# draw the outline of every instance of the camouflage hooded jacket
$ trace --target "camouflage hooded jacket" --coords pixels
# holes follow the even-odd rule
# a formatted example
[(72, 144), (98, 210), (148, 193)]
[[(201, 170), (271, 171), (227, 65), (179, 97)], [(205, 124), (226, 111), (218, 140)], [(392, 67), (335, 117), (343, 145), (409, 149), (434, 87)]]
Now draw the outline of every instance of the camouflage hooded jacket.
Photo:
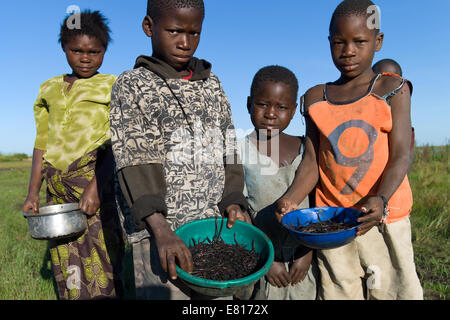
[(190, 221), (220, 215), (229, 204), (239, 204), (246, 210), (247, 204), (242, 192), (244, 183), (242, 166), (234, 162), (236, 153), (234, 130), (229, 103), (218, 78), (210, 72), (211, 66), (208, 61), (192, 58), (189, 68), (194, 72), (189, 80), (180, 78), (177, 72), (164, 62), (152, 57), (140, 56), (137, 60), (134, 70), (124, 72), (118, 79), (112, 88), (110, 118), (112, 143), (121, 189), (129, 207), (134, 225), (128, 225), (128, 234), (145, 229), (144, 218), (155, 212), (163, 213), (173, 230)]

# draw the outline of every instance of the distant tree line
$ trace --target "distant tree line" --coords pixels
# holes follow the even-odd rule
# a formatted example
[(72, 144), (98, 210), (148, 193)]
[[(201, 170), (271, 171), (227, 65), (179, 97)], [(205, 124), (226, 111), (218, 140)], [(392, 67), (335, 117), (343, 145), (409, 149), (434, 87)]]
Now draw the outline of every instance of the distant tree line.
[(0, 161), (3, 162), (16, 161), (20, 161), (26, 159), (28, 159), (30, 156), (24, 153), (16, 153), (9, 155), (5, 155), (1, 153), (0, 154)]

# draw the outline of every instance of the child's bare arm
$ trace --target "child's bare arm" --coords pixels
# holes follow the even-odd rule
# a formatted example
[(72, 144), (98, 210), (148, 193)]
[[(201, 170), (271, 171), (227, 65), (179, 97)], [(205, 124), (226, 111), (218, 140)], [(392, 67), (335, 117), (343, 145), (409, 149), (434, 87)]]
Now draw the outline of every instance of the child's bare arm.
[(28, 212), (32, 210), (33, 213), (39, 213), (39, 193), (42, 183), (43, 178), (42, 174), (43, 156), (45, 152), (44, 150), (36, 149), (36, 147), (33, 151), (32, 166), (30, 179), (27, 197), (23, 205), (23, 212)]
[(414, 162), (415, 156), (415, 136), (414, 129), (412, 126), (411, 139), (410, 156), (409, 166), (408, 167), (407, 174), (409, 175), (410, 172), (412, 168)]
[(305, 278), (309, 270), (312, 261), (313, 255), (313, 250), (309, 250), (306, 254), (294, 260), (290, 266), (289, 273), (292, 281), (292, 285), (302, 282)]
[(100, 199), (97, 184), (97, 179), (94, 175), (94, 177), (90, 182), (88, 186), (85, 189), (83, 193), (79, 202), (79, 206), (82, 212), (83, 212), (89, 215), (93, 215), (96, 214), (100, 206)]
[[(243, 221), (251, 224), (251, 219), (247, 211), (248, 209), (248, 203), (243, 193), (245, 184), (244, 180), (244, 171), (242, 165), (236, 152), (231, 158), (224, 157), (225, 169), (225, 178), (224, 189), (222, 199), (218, 204), (219, 212), (224, 216), (228, 218), (227, 227), (232, 228), (237, 220)], [(231, 160), (231, 164), (226, 162)]]
[[(284, 197), (292, 200), (297, 206), (304, 200), (317, 184), (319, 176), (318, 173), (318, 168), (316, 152), (315, 142), (313, 142), (314, 138), (308, 135), (305, 140), (305, 152), (301, 163), (296, 173), (296, 175), (292, 185), (290, 187), (284, 196)], [(314, 128), (314, 129), (309, 130), (310, 132), (318, 130)], [(308, 126), (315, 126), (312, 123)], [(307, 122), (311, 122), (309, 119)]]
[(99, 149), (98, 152), (96, 168), (94, 177), (89, 184), (85, 189), (81, 197), (79, 204), (81, 210), (86, 213), (90, 215), (94, 215), (98, 210), (101, 204), (102, 198), (102, 187), (110, 184), (114, 171), (114, 163), (112, 149), (108, 142), (107, 142), (104, 147)]
[[(282, 216), (290, 211), (297, 208), (299, 204), (303, 201), (314, 188), (318, 182), (319, 176), (317, 157), (319, 142), (319, 133), (317, 128), (309, 116), (305, 116), (306, 127), (305, 148), (302, 161), (299, 166), (292, 184), (286, 193), (278, 202), (276, 213), (278, 221), (281, 221)], [(305, 103), (306, 109), (315, 102), (320, 101), (323, 92), (320, 85), (309, 90), (305, 95)]]
[(410, 160), (411, 129), (410, 108), (410, 94), (409, 87), (404, 85), (396, 95), (392, 97), (390, 102), (392, 115), (392, 129), (389, 135), (389, 159), (383, 174), (383, 179), (378, 189), (377, 196), (365, 197), (356, 205), (367, 215), (358, 219), (359, 222), (367, 222), (358, 229), (358, 235), (364, 234), (374, 226), (378, 225), (382, 217), (384, 207), (384, 203), (380, 195), (384, 196), (388, 201), (402, 182), (407, 172)]
[(221, 126), (221, 130), (222, 134), (225, 139), (225, 147), (223, 156), (223, 160), (225, 165), (225, 177), (224, 188), (221, 201), (217, 204), (221, 215), (228, 218), (227, 227), (232, 228), (237, 220), (243, 221), (251, 224), (251, 219), (248, 213), (248, 204), (246, 198), (243, 193), (245, 181), (243, 167), (238, 155), (236, 148), (236, 142), (235, 131), (233, 123), (230, 104), (219, 80), (218, 96), (224, 120)]

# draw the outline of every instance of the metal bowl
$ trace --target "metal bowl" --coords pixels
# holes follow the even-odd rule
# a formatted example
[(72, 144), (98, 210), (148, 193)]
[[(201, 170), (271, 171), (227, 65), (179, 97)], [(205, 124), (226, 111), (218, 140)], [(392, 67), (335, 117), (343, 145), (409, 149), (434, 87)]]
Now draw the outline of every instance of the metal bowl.
[(39, 208), (39, 214), (26, 213), (22, 213), (25, 218), (27, 218), (29, 232), (32, 238), (40, 240), (58, 239), (62, 239), (78, 235), (84, 232), (87, 227), (87, 216), (79, 208), (79, 203), (69, 203), (67, 204), (61, 204), (46, 206)]

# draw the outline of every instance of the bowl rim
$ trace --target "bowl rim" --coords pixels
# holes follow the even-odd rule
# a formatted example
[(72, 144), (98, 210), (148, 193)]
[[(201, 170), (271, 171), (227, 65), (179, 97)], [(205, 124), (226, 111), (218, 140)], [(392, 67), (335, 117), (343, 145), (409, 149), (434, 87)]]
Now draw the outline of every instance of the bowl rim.
[(35, 214), (34, 213), (30, 213), (22, 212), (22, 215), (27, 218), (30, 217), (38, 217), (55, 215), (64, 213), (77, 212), (82, 213), (80, 208), (79, 207), (79, 203), (67, 203), (63, 204), (59, 204), (44, 206), (39, 208), (39, 213)]
[[(235, 224), (240, 224), (254, 230), (258, 234), (265, 238), (269, 246), (269, 256), (265, 264), (255, 272), (245, 277), (231, 280), (222, 281), (206, 279), (194, 276), (181, 269), (177, 264), (176, 267), (177, 274), (182, 280), (200, 287), (223, 289), (224, 288), (244, 286), (256, 281), (269, 271), (274, 259), (274, 250), (272, 242), (265, 233), (253, 225), (239, 220), (236, 220)], [(201, 219), (189, 222), (178, 228), (174, 231), (176, 232), (194, 224), (204, 223), (209, 220), (215, 220), (216, 217)], [(225, 220), (223, 224), (227, 224), (227, 218), (217, 217)], [(217, 222), (221, 224), (221, 221)]]
[[(285, 227), (288, 231), (293, 232), (297, 234), (304, 235), (306, 235), (314, 237), (337, 234), (351, 231), (355, 229), (364, 224), (364, 222), (362, 222), (350, 228), (338, 231), (323, 233), (315, 233), (303, 232), (292, 229), (288, 224), (282, 223), (283, 227)], [(304, 208), (295, 210), (288, 213), (284, 216), (283, 217), (281, 221), (283, 222), (284, 217), (291, 213), (300, 211), (308, 209), (308, 210), (313, 209), (326, 209), (330, 208), (337, 209), (344, 209), (354, 211), (361, 213), (360, 211), (354, 208), (348, 207), (313, 207), (311, 208)]]

